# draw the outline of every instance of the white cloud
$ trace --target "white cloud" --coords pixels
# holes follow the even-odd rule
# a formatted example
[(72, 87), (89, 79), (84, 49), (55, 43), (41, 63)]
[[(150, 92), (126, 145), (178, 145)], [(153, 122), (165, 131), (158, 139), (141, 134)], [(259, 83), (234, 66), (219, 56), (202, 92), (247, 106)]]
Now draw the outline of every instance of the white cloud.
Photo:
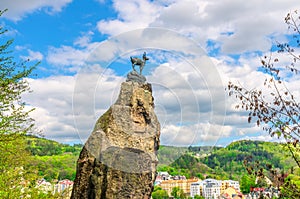
[(161, 144), (166, 145), (173, 145), (177, 146), (182, 145), (187, 146), (192, 145), (209, 144), (214, 145), (219, 139), (229, 137), (232, 131), (232, 127), (212, 124), (206, 123), (196, 123), (198, 124), (184, 126), (180, 126), (170, 125), (163, 127), (161, 133)]
[(29, 55), (27, 56), (21, 56), (22, 59), (27, 60), (33, 61), (35, 60), (39, 61), (43, 60), (43, 56), (44, 57), (42, 53), (37, 51), (33, 51), (29, 49), (28, 52)]
[[(270, 36), (282, 39), (286, 29), (283, 22), (284, 15), (298, 6), (298, 1), (294, 0), (286, 1), (262, 1), (258, 0), (245, 2), (235, 0), (217, 1), (193, 0), (181, 1), (114, 0), (113, 7), (117, 13), (116, 18), (102, 19), (96, 23), (99, 32), (113, 37), (105, 41), (99, 42), (92, 42), (93, 32), (88, 32), (75, 40), (72, 46), (50, 47), (46, 59), (48, 63), (57, 67), (63, 67), (77, 72), (75, 77), (59, 76), (43, 79), (31, 80), (32, 88), (35, 92), (30, 97), (28, 94), (28, 100), (37, 110), (34, 116), (44, 130), (45, 134), (60, 140), (76, 140), (79, 136), (85, 140), (90, 133), (96, 119), (113, 103), (118, 94), (120, 82), (124, 81), (124, 77), (118, 76), (110, 69), (105, 70), (98, 64), (115, 62), (117, 57), (123, 61), (130, 55), (136, 55), (145, 50), (152, 56), (148, 63), (152, 68), (148, 70), (147, 77), (148, 81), (152, 83), (157, 113), (162, 125), (162, 135), (161, 139), (163, 144), (182, 145), (205, 143), (215, 143), (224, 138), (228, 140), (247, 135), (259, 139), (267, 139), (256, 135), (261, 129), (247, 122), (247, 112), (234, 109), (234, 99), (224, 97), (226, 84), (229, 81), (239, 82), (247, 88), (259, 88), (266, 75), (256, 70), (260, 63), (256, 51), (268, 51), (271, 45)], [(57, 11), (71, 1), (53, 2), (43, 1), (32, 6), (25, 6), (22, 12), (17, 10), (13, 12), (16, 20), (27, 13), (37, 9), (42, 9), (45, 5)], [(208, 57), (199, 45), (210, 48), (207, 44), (207, 40), (213, 40), (221, 51), (217, 57)], [(292, 91), (298, 92), (299, 79), (295, 79), (289, 85)], [(29, 53), (30, 57), (44, 58), (37, 53)], [(238, 58), (229, 57), (228, 53), (239, 54)], [(87, 67), (87, 62), (94, 64)]]
[[(162, 143), (170, 144), (193, 144), (188, 142), (192, 140), (198, 143), (202, 141), (206, 143), (212, 143), (224, 137), (228, 137), (241, 129), (250, 127), (247, 123), (246, 116), (237, 116), (236, 112), (229, 106), (229, 111), (225, 114), (225, 94), (223, 82), (224, 75), (237, 79), (244, 78), (243, 74), (250, 80), (256, 77), (260, 73), (253, 71), (245, 62), (234, 71), (232, 65), (228, 65), (224, 62), (202, 57), (188, 60), (168, 57), (166, 53), (164, 59), (169, 60), (170, 62), (159, 65), (147, 76), (148, 81), (152, 83), (157, 113), (162, 125)], [(106, 110), (113, 103), (115, 98), (118, 94), (118, 88), (124, 77), (116, 76), (111, 72), (104, 74), (100, 66), (93, 65), (92, 67), (82, 68), (82, 72), (77, 75), (74, 87), (73, 96), (73, 112), (76, 122), (74, 127), (84, 141), (89, 134), (96, 118)], [(55, 99), (46, 99), (54, 104), (55, 103), (68, 107), (68, 103)], [(174, 138), (174, 128), (180, 129)], [(94, 68), (98, 68), (98, 71), (84, 72)], [(101, 60), (104, 57), (99, 58), (100, 54), (96, 54), (95, 57)], [(220, 132), (223, 125), (225, 129), (224, 133)], [(178, 135), (187, 135), (186, 139)], [(119, 45), (118, 48), (124, 48), (125, 46)], [(216, 71), (216, 66), (222, 69)], [(98, 85), (100, 76), (102, 82)], [(93, 50), (99, 52), (98, 47)], [(159, 50), (152, 53), (158, 53), (159, 57)], [(102, 91), (96, 92), (97, 88)], [(102, 101), (95, 101), (96, 98)], [(201, 129), (201, 133), (196, 129)], [(101, 97), (97, 98), (100, 93)], [(85, 63), (82, 58), (82, 63)], [(98, 59), (95, 59), (96, 64)], [(49, 97), (49, 94), (44, 95)], [(247, 130), (244, 132), (251, 132)]]
[(72, 122), (72, 94), (74, 87), (74, 77), (66, 76), (59, 76), (57, 77), (52, 77), (44, 79), (28, 79), (30, 84), (31, 88), (34, 92), (25, 95), (24, 98), (29, 105), (30, 106), (35, 108), (36, 110), (32, 112), (32, 117), (36, 120), (37, 128), (41, 129), (44, 135), (49, 138), (55, 139), (59, 141), (63, 141), (70, 140), (73, 136), (73, 140), (75, 140), (74, 137), (78, 140), (76, 136)]
[(181, 29), (188, 28), (195, 25), (200, 23), (202, 18), (201, 14), (200, 9), (206, 6), (207, 2), (202, 1), (201, 3), (197, 3), (196, 1), (177, 1), (177, 2), (163, 8), (158, 18), (154, 23), (156, 25), (161, 25), (165, 27), (168, 27), (177, 29)]
[(90, 44), (92, 37), (95, 34), (91, 31), (82, 34), (84, 35), (78, 38), (77, 39), (74, 43), (75, 46), (84, 47), (88, 47)]
[[(223, 139), (231, 140), (237, 137), (256, 137), (256, 133), (262, 130), (259, 128), (247, 123), (247, 113), (240, 111), (237, 112), (232, 104), (232, 99), (227, 101), (227, 113), (222, 112), (223, 107), (213, 102), (223, 102), (221, 96), (216, 95), (214, 101), (211, 99), (208, 91), (215, 92), (212, 90), (208, 90), (200, 76), (189, 78), (196, 73), (187, 65), (182, 62), (170, 64), (163, 64), (157, 67), (152, 73), (147, 76), (148, 80), (153, 86), (153, 93), (156, 107), (155, 110), (161, 123), (162, 131), (161, 140), (162, 144), (175, 145), (208, 144), (214, 144)], [(46, 136), (61, 141), (78, 141), (79, 137), (84, 141), (89, 135), (97, 118), (107, 110), (110, 105), (114, 103), (118, 94), (121, 82), (124, 81), (124, 77), (114, 75), (112, 71), (103, 70), (100, 66), (93, 66), (83, 69), (75, 77), (67, 76), (59, 76), (43, 79), (31, 80), (31, 88), (35, 91), (26, 97), (26, 101), (33, 107), (37, 109), (34, 113), (34, 117), (37, 121), (38, 126), (42, 128)], [(227, 77), (231, 75), (240, 80), (245, 79), (249, 81), (255, 78), (259, 73), (251, 71), (247, 65), (242, 65), (240, 71), (245, 71), (246, 77), (242, 77), (238, 78), (239, 71), (227, 71)], [(210, 89), (216, 89), (216, 93), (223, 93), (224, 89), (217, 86)], [(223, 68), (231, 67), (223, 63)]]
[(157, 16), (158, 12), (160, 8), (155, 3), (144, 0), (114, 0), (113, 5), (114, 9), (119, 13), (117, 19), (109, 20), (103, 20), (99, 21), (97, 25), (98, 29), (101, 33), (112, 35), (116, 35), (124, 32), (140, 28), (147, 28), (148, 24), (154, 21)]
[(48, 52), (46, 59), (47, 63), (51, 65), (64, 71), (73, 72), (77, 72), (82, 68), (83, 68), (87, 65), (87, 61), (98, 44), (97, 42), (93, 43), (83, 43), (86, 42), (81, 40), (85, 38), (81, 38), (76, 41), (75, 40), (75, 45), (85, 45), (81, 48), (74, 47), (72, 46), (62, 46), (58, 48), (54, 47), (49, 47)]
[(59, 48), (52, 47), (50, 48), (48, 53), (47, 60), (50, 64), (52, 64), (60, 66), (81, 65), (84, 65), (84, 61), (87, 57), (88, 56), (88, 52), (85, 52), (79, 49), (73, 48), (69, 46), (63, 46)]
[(81, 138), (84, 143), (94, 126), (96, 119), (107, 110), (110, 105), (116, 100), (116, 96), (115, 92), (118, 92), (119, 82), (121, 82), (120, 77), (115, 77), (110, 73), (98, 73), (89, 71), (91, 73), (82, 73), (75, 76), (57, 76), (41, 79), (28, 79), (31, 88), (34, 92), (24, 95), (24, 99), (30, 107), (34, 107), (36, 110), (32, 112), (32, 116), (36, 121), (37, 127), (42, 130), (44, 135), (49, 138), (64, 142), (78, 142)]
[(68, 3), (72, 2), (72, 0), (25, 0), (27, 1), (21, 0), (13, 0), (15, 1), (7, 0), (0, 0), (0, 5), (1, 9), (8, 9), (8, 12), (3, 16), (5, 17), (15, 21), (21, 20), (23, 16), (34, 12), (37, 11), (43, 10), (49, 13), (51, 13), (60, 12), (64, 6), (65, 7)]
[[(150, 2), (145, 0), (140, 2), (130, 1), (121, 1), (115, 0), (114, 7), (118, 14), (117, 18), (108, 20), (103, 19), (97, 23), (98, 30), (102, 33), (112, 35), (118, 34), (139, 28), (152, 27), (157, 27), (168, 28), (186, 35), (198, 41), (201, 45), (205, 46), (206, 39), (212, 39), (222, 43), (221, 50), (225, 53), (237, 53), (260, 50), (265, 51), (269, 49), (271, 44), (269, 36), (278, 37), (285, 29), (283, 18), (288, 12), (297, 8), (298, 4), (298, 0), (280, 1), (261, 1), (257, 0), (249, 2), (241, 2), (236, 0), (216, 1), (196, 0), (164, 2)], [(228, 31), (232, 34), (227, 35)]]

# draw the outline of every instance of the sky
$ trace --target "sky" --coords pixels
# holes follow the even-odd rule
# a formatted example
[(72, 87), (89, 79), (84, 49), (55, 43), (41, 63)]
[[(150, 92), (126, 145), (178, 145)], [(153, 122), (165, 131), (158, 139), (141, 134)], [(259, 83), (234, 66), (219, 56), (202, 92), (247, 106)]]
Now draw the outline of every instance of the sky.
[[(259, 127), (247, 123), (247, 112), (235, 108), (237, 101), (229, 97), (225, 90), (228, 80), (250, 88), (259, 88), (267, 75), (259, 70), (261, 56), (269, 52), (277, 41), (282, 42), (288, 41), (290, 33), (284, 22), (285, 14), (300, 8), (299, 0), (254, 0), (250, 1), (228, 0), (113, 0), (0, 0), (0, 9), (8, 9), (0, 19), (0, 24), (9, 30), (5, 35), (5, 39), (14, 38), (12, 49), (17, 60), (30, 60), (30, 64), (40, 62), (33, 74), (27, 79), (33, 92), (23, 96), (28, 109), (35, 108), (31, 115), (36, 121), (36, 125), (45, 137), (64, 143), (84, 143), (90, 134), (96, 121), (117, 99), (121, 83), (126, 80), (126, 74), (132, 70), (129, 56), (141, 57), (144, 51), (149, 58), (143, 72), (148, 82), (152, 84), (155, 103), (155, 111), (161, 124), (161, 144), (181, 146), (198, 145), (212, 145), (225, 146), (235, 140), (248, 139), (270, 141), (275, 141)], [(298, 89), (299, 79), (286, 82), (291, 90), (300, 98)]]

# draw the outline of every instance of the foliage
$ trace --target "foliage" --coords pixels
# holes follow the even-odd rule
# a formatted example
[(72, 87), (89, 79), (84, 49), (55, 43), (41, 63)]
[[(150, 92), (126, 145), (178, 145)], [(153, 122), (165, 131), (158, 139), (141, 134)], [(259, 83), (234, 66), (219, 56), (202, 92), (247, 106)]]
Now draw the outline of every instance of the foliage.
[(152, 193), (152, 198), (155, 199), (168, 199), (169, 197), (167, 191), (163, 190), (161, 187), (157, 186), (156, 187), (155, 185), (154, 190)]
[(178, 187), (173, 187), (171, 194), (171, 196), (175, 197), (173, 198), (176, 199), (182, 199), (186, 198), (184, 193), (183, 190)]
[(213, 168), (215, 169), (210, 168), (203, 160), (205, 159), (200, 159), (190, 154), (185, 154), (172, 163), (170, 166), (174, 167), (179, 173), (179, 175), (184, 175), (188, 178), (193, 177), (197, 177), (202, 176), (202, 178), (204, 178), (203, 174), (210, 174), (210, 177), (218, 179), (221, 178), (227, 178), (227, 174), (221, 169)]
[[(170, 165), (158, 165), (158, 171), (167, 171), (172, 175), (184, 175), (188, 177), (193, 177), (195, 176), (204, 179), (209, 177), (217, 179), (229, 179), (240, 180), (241, 188), (244, 193), (248, 193), (251, 186), (254, 187), (255, 177), (247, 173), (246, 167), (250, 166), (249, 164), (245, 167), (243, 165), (245, 158), (250, 162), (256, 161), (260, 161), (262, 168), (266, 170), (268, 165), (272, 164), (281, 169), (288, 170), (292, 168), (296, 165), (282, 148), (284, 147), (282, 144), (257, 141), (244, 140), (231, 143), (231, 144), (224, 148), (219, 148), (200, 158), (196, 156), (197, 151), (193, 152), (188, 152), (176, 160)], [(76, 160), (78, 159), (78, 155), (83, 145), (76, 145), (72, 146), (63, 144), (42, 138), (38, 138), (33, 136), (27, 136), (26, 140), (28, 150), (35, 154), (34, 158), (31, 162), (32, 166), (36, 167), (39, 172), (39, 175), (49, 181), (66, 178), (72, 180), (74, 179), (76, 170)], [(153, 196), (164, 195), (163, 191), (159, 191)], [(52, 147), (54, 148), (51, 153), (47, 153), (48, 148)], [(176, 151), (176, 147), (172, 147), (172, 150)], [(272, 179), (270, 175), (267, 176)]]
[[(277, 168), (274, 168), (272, 164), (266, 164), (264, 168), (264, 165), (259, 161), (253, 161), (252, 157), (249, 157), (244, 160), (244, 164), (246, 168), (248, 173), (251, 177), (255, 179), (255, 185), (251, 185), (254, 187), (262, 187), (267, 188), (271, 186), (271, 187), (275, 187), (277, 189), (270, 189), (274, 191), (279, 190), (281, 190), (281, 194), (280, 197), (285, 199), (284, 195), (289, 195), (289, 197), (294, 198), (290, 196), (296, 196), (299, 192), (296, 190), (300, 190), (295, 186), (294, 181), (287, 181), (287, 180), (286, 176), (289, 175), (283, 171), (285, 170), (281, 170)], [(267, 178), (271, 179), (272, 184), (269, 184), (266, 179)], [(290, 167), (291, 173), (293, 173), (294, 167)], [(290, 189), (295, 187), (295, 190)], [(282, 193), (282, 190), (286, 190), (284, 191)]]
[(188, 149), (189, 152), (199, 153), (197, 154), (202, 155), (208, 154), (212, 151), (218, 150), (219, 149), (223, 147), (211, 146), (189, 146)]
[(252, 175), (244, 174), (242, 177), (240, 182), (240, 186), (241, 192), (245, 194), (250, 193), (250, 191), (251, 187), (255, 187), (255, 177)]
[[(269, 56), (265, 55), (261, 60), (262, 67), (268, 76), (261, 84), (265, 86), (261, 89), (249, 89), (231, 82), (228, 83), (229, 96), (234, 96), (241, 101), (235, 108), (241, 108), (249, 112), (248, 123), (254, 121), (258, 126), (263, 125), (263, 129), (272, 136), (276, 136), (285, 140), (286, 142), (286, 147), (297, 164), (300, 168), (300, 148), (299, 144), (300, 134), (300, 107), (295, 96), (284, 83), (286, 77), (290, 78), (298, 75), (300, 56), (296, 53), (300, 46), (300, 25), (299, 20), (300, 16), (297, 11), (288, 14), (285, 19), (285, 22), (290, 30), (292, 30), (291, 41), (288, 43), (281, 43), (277, 42), (277, 52), (278, 57), (274, 58), (272, 54)], [(291, 60), (286, 64), (286, 59)], [(280, 56), (283, 56), (280, 62)]]
[[(229, 145), (225, 148), (215, 151), (211, 155), (206, 157), (204, 161), (209, 167), (213, 169), (217, 168), (222, 170), (229, 174), (229, 178), (237, 180), (240, 180), (241, 176), (246, 173), (246, 169), (243, 164), (245, 159), (251, 158), (251, 161), (259, 161), (263, 168), (267, 168), (267, 165), (273, 165), (277, 168), (284, 169), (288, 169), (295, 165), (287, 155), (288, 153), (279, 149), (284, 148), (282, 144), (268, 142), (254, 141), (244, 140), (242, 141), (234, 142)], [(281, 151), (282, 153), (278, 152)]]
[(285, 179), (283, 186), (281, 188), (281, 192), (282, 198), (287, 198), (296, 199), (300, 198), (300, 194), (299, 191), (294, 191), (296, 190), (300, 190), (300, 169), (297, 169), (297, 171), (290, 174)]
[[(52, 195), (42, 193), (35, 187), (38, 176), (34, 167), (30, 165), (32, 158), (26, 149), (25, 135), (34, 133), (34, 120), (28, 115), (33, 110), (26, 110), (25, 103), (22, 99), (22, 94), (30, 91), (29, 85), (26, 80), (31, 74), (33, 70), (38, 63), (32, 66), (27, 65), (29, 60), (20, 62), (14, 62), (13, 51), (10, 49), (14, 39), (5, 40), (5, 34), (7, 31), (4, 27), (0, 26), (0, 34), (1, 38), (0, 49), (0, 155), (0, 198), (52, 198)], [(0, 16), (5, 12), (0, 10)]]
[(78, 155), (82, 148), (82, 144), (74, 144), (73, 146), (66, 144), (62, 144), (55, 141), (49, 140), (44, 138), (33, 136), (27, 136), (27, 145), (26, 149), (33, 155), (42, 156), (44, 156), (61, 155), (65, 153), (72, 153), (76, 155)]
[(196, 195), (195, 194), (194, 199), (205, 199), (205, 197), (203, 196)]
[[(173, 175), (184, 175), (188, 177), (199, 177), (202, 179), (210, 177), (217, 179), (229, 179), (240, 180), (242, 190), (249, 190), (242, 192), (248, 193), (251, 187), (255, 187), (255, 176), (247, 174), (246, 167), (243, 165), (245, 158), (252, 161), (260, 161), (263, 169), (267, 169), (267, 165), (273, 164), (274, 165), (281, 169), (288, 170), (294, 166), (295, 164), (283, 149), (283, 144), (257, 141), (244, 140), (231, 143), (231, 144), (224, 148), (217, 148), (204, 156), (200, 158), (196, 156), (197, 150), (193, 152), (188, 152), (176, 160), (170, 165), (164, 165), (160, 164), (158, 167), (158, 171), (166, 171)], [(38, 168), (39, 174), (49, 181), (66, 178), (72, 180), (74, 179), (76, 168), (76, 160), (83, 145), (76, 145), (72, 146), (58, 143), (47, 139), (30, 136), (27, 138), (28, 150), (36, 154), (32, 163), (34, 166)], [(154, 192), (158, 192), (154, 194), (154, 197), (164, 195), (164, 191), (159, 191), (159, 188), (155, 188)], [(47, 149), (53, 147), (54, 149), (51, 153), (47, 154)], [(176, 147), (170, 147), (172, 151), (177, 151)], [(165, 154), (161, 153), (162, 156), (167, 157)], [(182, 151), (182, 148), (177, 149)]]
[(224, 148), (217, 148), (205, 155), (200, 156), (196, 156), (197, 151), (191, 152), (187, 152), (169, 165), (158, 165), (158, 171), (166, 171), (173, 176), (179, 175), (183, 175), (189, 178), (192, 177), (197, 177), (201, 179), (209, 178), (241, 180), (241, 177), (247, 173), (246, 167), (244, 165), (244, 160), (247, 159), (254, 162), (259, 161), (263, 169), (267, 169), (268, 165), (272, 165), (276, 168), (287, 171), (296, 165), (286, 150), (284, 150), (285, 145), (277, 143), (257, 141), (245, 140), (234, 142)]
[[(278, 166), (278, 168), (286, 170), (292, 169), (295, 164), (283, 149), (283, 144), (257, 141), (244, 140), (231, 143), (231, 144), (224, 148), (219, 148), (200, 158), (194, 155), (198, 152), (186, 152), (186, 154), (176, 160), (170, 165), (158, 165), (158, 171), (167, 171), (172, 175), (184, 175), (188, 177), (200, 177), (204, 179), (209, 177), (217, 179), (229, 179), (240, 180), (241, 188), (244, 193), (248, 193), (251, 186), (254, 187), (255, 177), (247, 173), (246, 167), (243, 165), (245, 157), (249, 162), (258, 161), (262, 161), (262, 168), (267, 169), (267, 165), (273, 164)], [(29, 145), (27, 148), (35, 154), (32, 165), (39, 169), (39, 175), (49, 181), (66, 178), (72, 180), (74, 179), (76, 168), (76, 160), (78, 159), (78, 155), (83, 145), (76, 145), (72, 146), (58, 143), (47, 139), (30, 136), (27, 136), (26, 141)], [(153, 197), (164, 195), (163, 191), (158, 191)], [(51, 153), (47, 154), (47, 150), (52, 145), (54, 149)], [(176, 151), (176, 147), (172, 147), (172, 150)], [(162, 155), (166, 157), (163, 153)], [(156, 188), (154, 192), (158, 189)]]
[[(277, 52), (273, 52), (269, 55), (265, 55), (261, 60), (262, 68), (266, 74), (268, 74), (267, 78), (262, 82), (263, 88), (249, 89), (231, 82), (228, 83), (229, 96), (234, 96), (241, 101), (235, 108), (241, 108), (249, 112), (248, 119), (249, 123), (253, 121), (259, 126), (263, 125), (263, 130), (269, 133), (270, 136), (275, 136), (279, 139), (285, 139), (285, 150), (288, 151), (299, 168), (300, 166), (300, 147), (299, 143), (300, 137), (300, 106), (295, 95), (284, 83), (291, 80), (289, 79), (297, 78), (299, 69), (300, 54), (297, 54), (300, 47), (300, 14), (296, 11), (287, 14), (285, 18), (285, 22), (291, 32), (289, 36), (290, 40), (286, 43), (281, 43), (277, 42)], [(282, 188), (289, 197), (296, 196), (300, 191), (291, 183), (284, 183), (283, 177), (277, 173), (274, 169), (270, 169), (269, 172), (279, 184), (283, 184)], [(258, 172), (259, 175), (264, 172)], [(290, 190), (290, 194), (286, 193)], [(274, 57), (273, 53), (277, 55)], [(283, 187), (288, 186), (287, 189)]]
[(73, 154), (62, 154), (64, 155), (43, 156), (36, 156), (36, 160), (32, 163), (38, 168), (39, 174), (41, 176), (46, 180), (52, 182), (50, 181), (57, 180), (61, 180), (65, 179), (74, 180), (76, 175), (76, 162), (78, 158), (78, 156)]
[(74, 144), (73, 146), (59, 143), (55, 141), (50, 140), (43, 138), (32, 136), (27, 136), (26, 140), (27, 142), (27, 150), (34, 156), (34, 160), (30, 163), (38, 169), (38, 174), (46, 180), (48, 181), (59, 180), (65, 179), (74, 180), (76, 175), (76, 162), (78, 158), (80, 152), (82, 148), (82, 144)]
[[(13, 52), (9, 49), (14, 40), (12, 39), (0, 44), (0, 111), (0, 142), (10, 141), (19, 136), (20, 135), (31, 133), (34, 125), (33, 119), (29, 117), (29, 113), (33, 110), (25, 111), (25, 102), (22, 101), (21, 95), (31, 90), (26, 79), (32, 72), (36, 65), (29, 67), (26, 65), (27, 61), (19, 63), (14, 62), (14, 57), (10, 55)], [(3, 36), (7, 31), (0, 26), (0, 36)], [(0, 16), (2, 15), (4, 11), (0, 11)]]
[(188, 150), (187, 147), (183, 147), (165, 146), (160, 146), (158, 153), (159, 165), (168, 165), (175, 161), (178, 158), (182, 155)]

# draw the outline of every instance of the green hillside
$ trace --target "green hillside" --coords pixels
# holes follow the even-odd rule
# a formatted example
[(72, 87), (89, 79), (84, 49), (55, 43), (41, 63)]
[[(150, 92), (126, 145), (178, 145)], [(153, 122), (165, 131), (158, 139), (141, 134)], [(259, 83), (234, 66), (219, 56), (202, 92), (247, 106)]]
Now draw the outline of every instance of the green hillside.
[[(247, 172), (242, 162), (246, 159), (253, 161), (259, 161), (264, 166), (270, 164), (282, 170), (287, 170), (296, 165), (285, 150), (283, 145), (278, 143), (245, 140), (232, 143), (226, 147), (214, 147), (208, 146), (198, 147), (185, 147), (161, 146), (158, 153), (159, 164), (158, 171), (167, 171), (172, 175), (184, 175), (189, 178), (194, 177), (204, 178), (209, 177), (220, 179), (232, 179), (239, 180)], [(76, 172), (76, 162), (83, 145), (77, 145), (71, 146), (43, 138), (39, 138), (30, 136), (27, 140), (28, 145), (27, 149), (33, 156), (35, 160), (31, 163), (39, 170), (39, 175), (44, 177), (48, 181), (63, 179), (67, 179), (74, 180)]]
[(273, 167), (286, 171), (292, 167), (296, 166), (289, 154), (284, 148), (284, 145), (278, 143), (257, 141), (244, 140), (231, 143), (231, 144), (224, 148), (217, 147), (215, 148), (190, 147), (182, 156), (170, 164), (159, 165), (158, 169), (162, 171), (167, 171), (174, 175), (184, 175), (188, 177), (198, 177), (203, 178), (210, 177), (218, 179), (232, 179), (239, 180), (246, 173), (246, 169), (242, 162), (246, 159), (254, 163), (254, 162), (259, 161), (260, 165), (265, 168), (269, 165), (273, 165)]
[(76, 173), (76, 162), (78, 158), (80, 152), (82, 148), (82, 145), (78, 144), (71, 146), (72, 145), (63, 144), (50, 140), (43, 138), (39, 138), (31, 136), (27, 136), (27, 150), (34, 156), (32, 164), (36, 167), (38, 171), (40, 176), (44, 178), (48, 181), (66, 179), (74, 180)]
[(82, 145), (80, 144), (70, 145), (66, 144), (62, 144), (58, 142), (51, 140), (39, 137), (31, 136), (27, 136), (26, 141), (27, 139), (27, 149), (32, 155), (45, 156), (59, 155), (70, 152), (70, 153), (79, 154), (82, 148)]
[(245, 140), (243, 141), (233, 142), (225, 148), (217, 151), (212, 154), (203, 161), (210, 167), (212, 168), (221, 167), (224, 171), (229, 172), (232, 170), (237, 174), (244, 171), (243, 167), (236, 165), (242, 165), (243, 161), (247, 159), (253, 162), (259, 161), (262, 166), (266, 168), (267, 165), (273, 165), (273, 167), (278, 168), (282, 170), (287, 170), (296, 165), (290, 155), (288, 151), (284, 149), (284, 145), (282, 144), (271, 142), (253, 141)]
[(167, 146), (160, 146), (159, 150), (158, 151), (158, 156), (157, 154), (159, 161), (159, 165), (168, 165), (175, 161), (177, 159), (181, 156), (185, 154), (188, 150), (188, 148), (187, 147), (183, 147)]

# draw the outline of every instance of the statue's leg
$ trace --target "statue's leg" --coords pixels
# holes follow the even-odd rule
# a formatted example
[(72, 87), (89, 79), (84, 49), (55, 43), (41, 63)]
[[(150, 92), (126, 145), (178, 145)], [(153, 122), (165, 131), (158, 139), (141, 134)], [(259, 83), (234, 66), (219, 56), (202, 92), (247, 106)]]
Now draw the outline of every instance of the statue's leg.
[(135, 69), (135, 65), (133, 63), (132, 65), (133, 71), (137, 71)]
[(142, 75), (142, 71), (144, 67), (143, 63), (141, 66), (140, 64), (140, 75)]

